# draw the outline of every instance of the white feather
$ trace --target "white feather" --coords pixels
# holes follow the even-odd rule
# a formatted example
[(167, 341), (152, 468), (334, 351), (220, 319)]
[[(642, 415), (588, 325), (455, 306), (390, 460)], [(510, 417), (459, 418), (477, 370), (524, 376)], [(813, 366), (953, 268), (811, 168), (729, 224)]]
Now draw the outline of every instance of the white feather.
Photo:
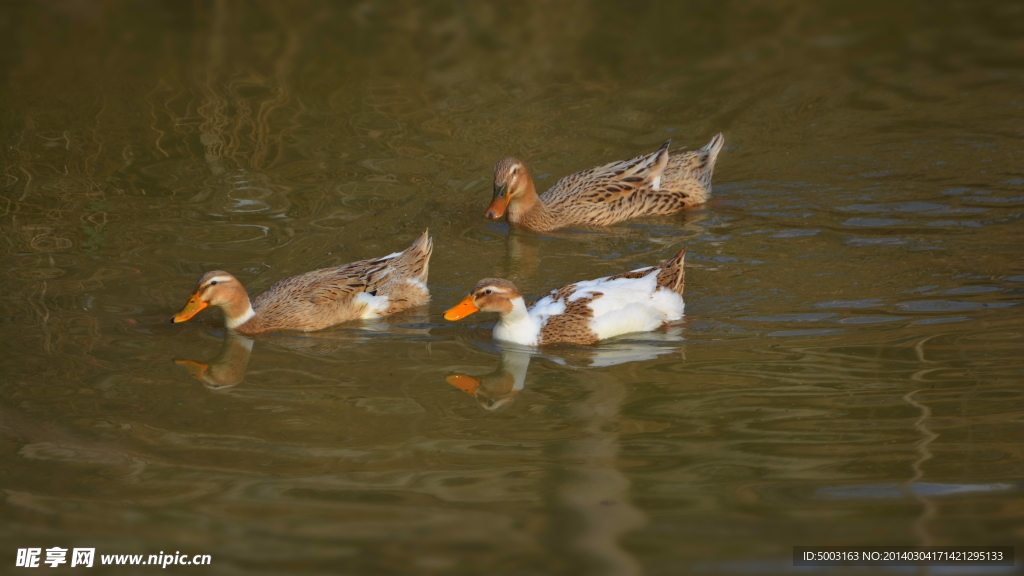
[(364, 319), (380, 317), (386, 313), (390, 302), (388, 296), (378, 295), (372, 295), (366, 292), (360, 292), (353, 300), (357, 303), (361, 303), (366, 305), (359, 317)]
[(407, 278), (402, 281), (408, 284), (423, 289), (424, 291), (428, 291), (426, 284), (420, 280), (416, 278)]
[[(531, 346), (538, 345), (542, 323), (533, 315), (532, 310), (528, 312), (522, 296), (511, 300), (513, 308), (509, 313), (502, 315), (494, 329), (493, 335), (496, 339)], [(538, 302), (534, 309), (543, 302), (552, 299), (548, 297)], [(544, 307), (553, 309), (557, 307), (549, 303)], [(564, 313), (564, 303), (561, 303), (561, 308)], [(543, 317), (546, 321), (549, 314)]]
[(232, 319), (225, 317), (225, 324), (229, 329), (233, 329), (243, 324), (248, 321), (256, 315), (253, 309), (250, 304), (246, 312), (238, 318)]
[(600, 339), (604, 339), (623, 334), (634, 332), (641, 332), (654, 330), (666, 321), (665, 315), (652, 307), (635, 302), (627, 305), (620, 309), (611, 311), (591, 319), (590, 328)]
[[(560, 300), (555, 300), (549, 295), (537, 301), (529, 310), (529, 314), (541, 324), (545, 323), (548, 317), (564, 313), (566, 308), (565, 302)], [(520, 302), (523, 299), (519, 298)]]
[(666, 315), (666, 322), (672, 322), (683, 317), (685, 305), (683, 297), (679, 294), (665, 287), (660, 287), (651, 298), (651, 305)]

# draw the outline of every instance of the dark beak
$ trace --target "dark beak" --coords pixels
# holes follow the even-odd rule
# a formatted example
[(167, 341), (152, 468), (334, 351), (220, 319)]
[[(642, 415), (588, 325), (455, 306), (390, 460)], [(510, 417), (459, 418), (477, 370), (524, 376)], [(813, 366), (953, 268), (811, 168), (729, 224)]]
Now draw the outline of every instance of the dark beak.
[(507, 193), (508, 189), (508, 184), (495, 185), (492, 202), (489, 207), (485, 215), (487, 218), (492, 219), (500, 218), (504, 214), (509, 202), (509, 198)]

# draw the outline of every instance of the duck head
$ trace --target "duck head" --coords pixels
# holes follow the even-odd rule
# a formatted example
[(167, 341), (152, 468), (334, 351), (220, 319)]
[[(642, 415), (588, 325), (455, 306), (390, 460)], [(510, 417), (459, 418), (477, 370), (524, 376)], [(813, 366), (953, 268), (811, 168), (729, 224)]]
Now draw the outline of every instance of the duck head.
[(459, 320), (479, 311), (494, 312), (504, 315), (513, 311), (515, 299), (522, 299), (522, 295), (512, 282), (503, 279), (489, 278), (480, 281), (461, 302), (447, 311), (443, 317), (447, 320), (452, 321)]
[(492, 201), (484, 215), (491, 220), (499, 218), (504, 214), (510, 203), (525, 198), (533, 188), (532, 179), (524, 164), (517, 159), (509, 157), (502, 160), (495, 165), (494, 172), (494, 184)]
[(221, 308), (225, 315), (226, 324), (228, 328), (234, 328), (251, 319), (254, 314), (247, 294), (243, 286), (234, 276), (227, 272), (218, 270), (205, 273), (199, 280), (190, 298), (182, 310), (173, 316), (171, 322), (176, 323), (185, 322), (207, 307), (212, 306)]

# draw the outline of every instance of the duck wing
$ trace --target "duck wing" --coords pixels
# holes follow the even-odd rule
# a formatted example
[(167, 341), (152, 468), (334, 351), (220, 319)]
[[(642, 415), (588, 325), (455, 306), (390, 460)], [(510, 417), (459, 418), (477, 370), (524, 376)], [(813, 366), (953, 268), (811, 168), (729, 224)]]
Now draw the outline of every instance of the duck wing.
[(543, 195), (546, 203), (553, 204), (568, 201), (602, 204), (612, 203), (630, 195), (639, 190), (650, 187), (657, 189), (660, 184), (661, 176), (668, 164), (670, 139), (653, 153), (641, 155), (628, 160), (614, 162), (579, 172), (562, 178), (548, 191)]
[(392, 278), (394, 270), (389, 264), (394, 257), (390, 256), (380, 259), (359, 261), (339, 267), (317, 271), (314, 278), (310, 278), (312, 286), (308, 296), (309, 301), (319, 305), (350, 300), (364, 292), (374, 295), (378, 289), (387, 284)]

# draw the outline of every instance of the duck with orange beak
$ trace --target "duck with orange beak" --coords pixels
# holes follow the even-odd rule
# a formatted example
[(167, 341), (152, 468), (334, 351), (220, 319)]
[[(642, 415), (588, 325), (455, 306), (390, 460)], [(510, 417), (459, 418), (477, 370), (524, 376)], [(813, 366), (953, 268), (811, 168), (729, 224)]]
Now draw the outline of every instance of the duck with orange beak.
[(685, 277), (684, 267), (685, 249), (660, 266), (643, 268), (608, 277), (574, 283), (553, 291), (527, 307), (522, 294), (509, 280), (493, 278), (481, 280), (460, 303), (448, 310), (443, 317), (451, 322), (481, 311), (499, 313), (499, 321), (492, 332), (495, 339), (531, 346), (560, 343), (589, 344), (625, 333), (650, 331), (682, 317), (684, 308), (683, 293)]
[(428, 232), (424, 232), (407, 250), (380, 258), (360, 261), (336, 267), (322, 269), (280, 280), (251, 302), (242, 284), (232, 275), (224, 271), (207, 272), (200, 279), (183, 309), (171, 318), (174, 323), (185, 322), (209, 306), (218, 307), (223, 311), (227, 328), (243, 334), (251, 334), (282, 330), (315, 331), (349, 320), (382, 317), (425, 304), (430, 299), (426, 283), (432, 244)]
[(670, 140), (655, 152), (585, 170), (563, 178), (539, 197), (526, 165), (516, 158), (505, 158), (495, 165), (492, 201), (484, 215), (490, 219), (497, 219), (506, 214), (511, 225), (539, 232), (549, 231), (576, 225), (603, 226), (639, 216), (671, 214), (685, 208), (706, 202), (711, 192), (711, 180), (717, 157), (724, 144), (724, 137), (719, 133), (701, 150), (674, 154), (669, 150)]

